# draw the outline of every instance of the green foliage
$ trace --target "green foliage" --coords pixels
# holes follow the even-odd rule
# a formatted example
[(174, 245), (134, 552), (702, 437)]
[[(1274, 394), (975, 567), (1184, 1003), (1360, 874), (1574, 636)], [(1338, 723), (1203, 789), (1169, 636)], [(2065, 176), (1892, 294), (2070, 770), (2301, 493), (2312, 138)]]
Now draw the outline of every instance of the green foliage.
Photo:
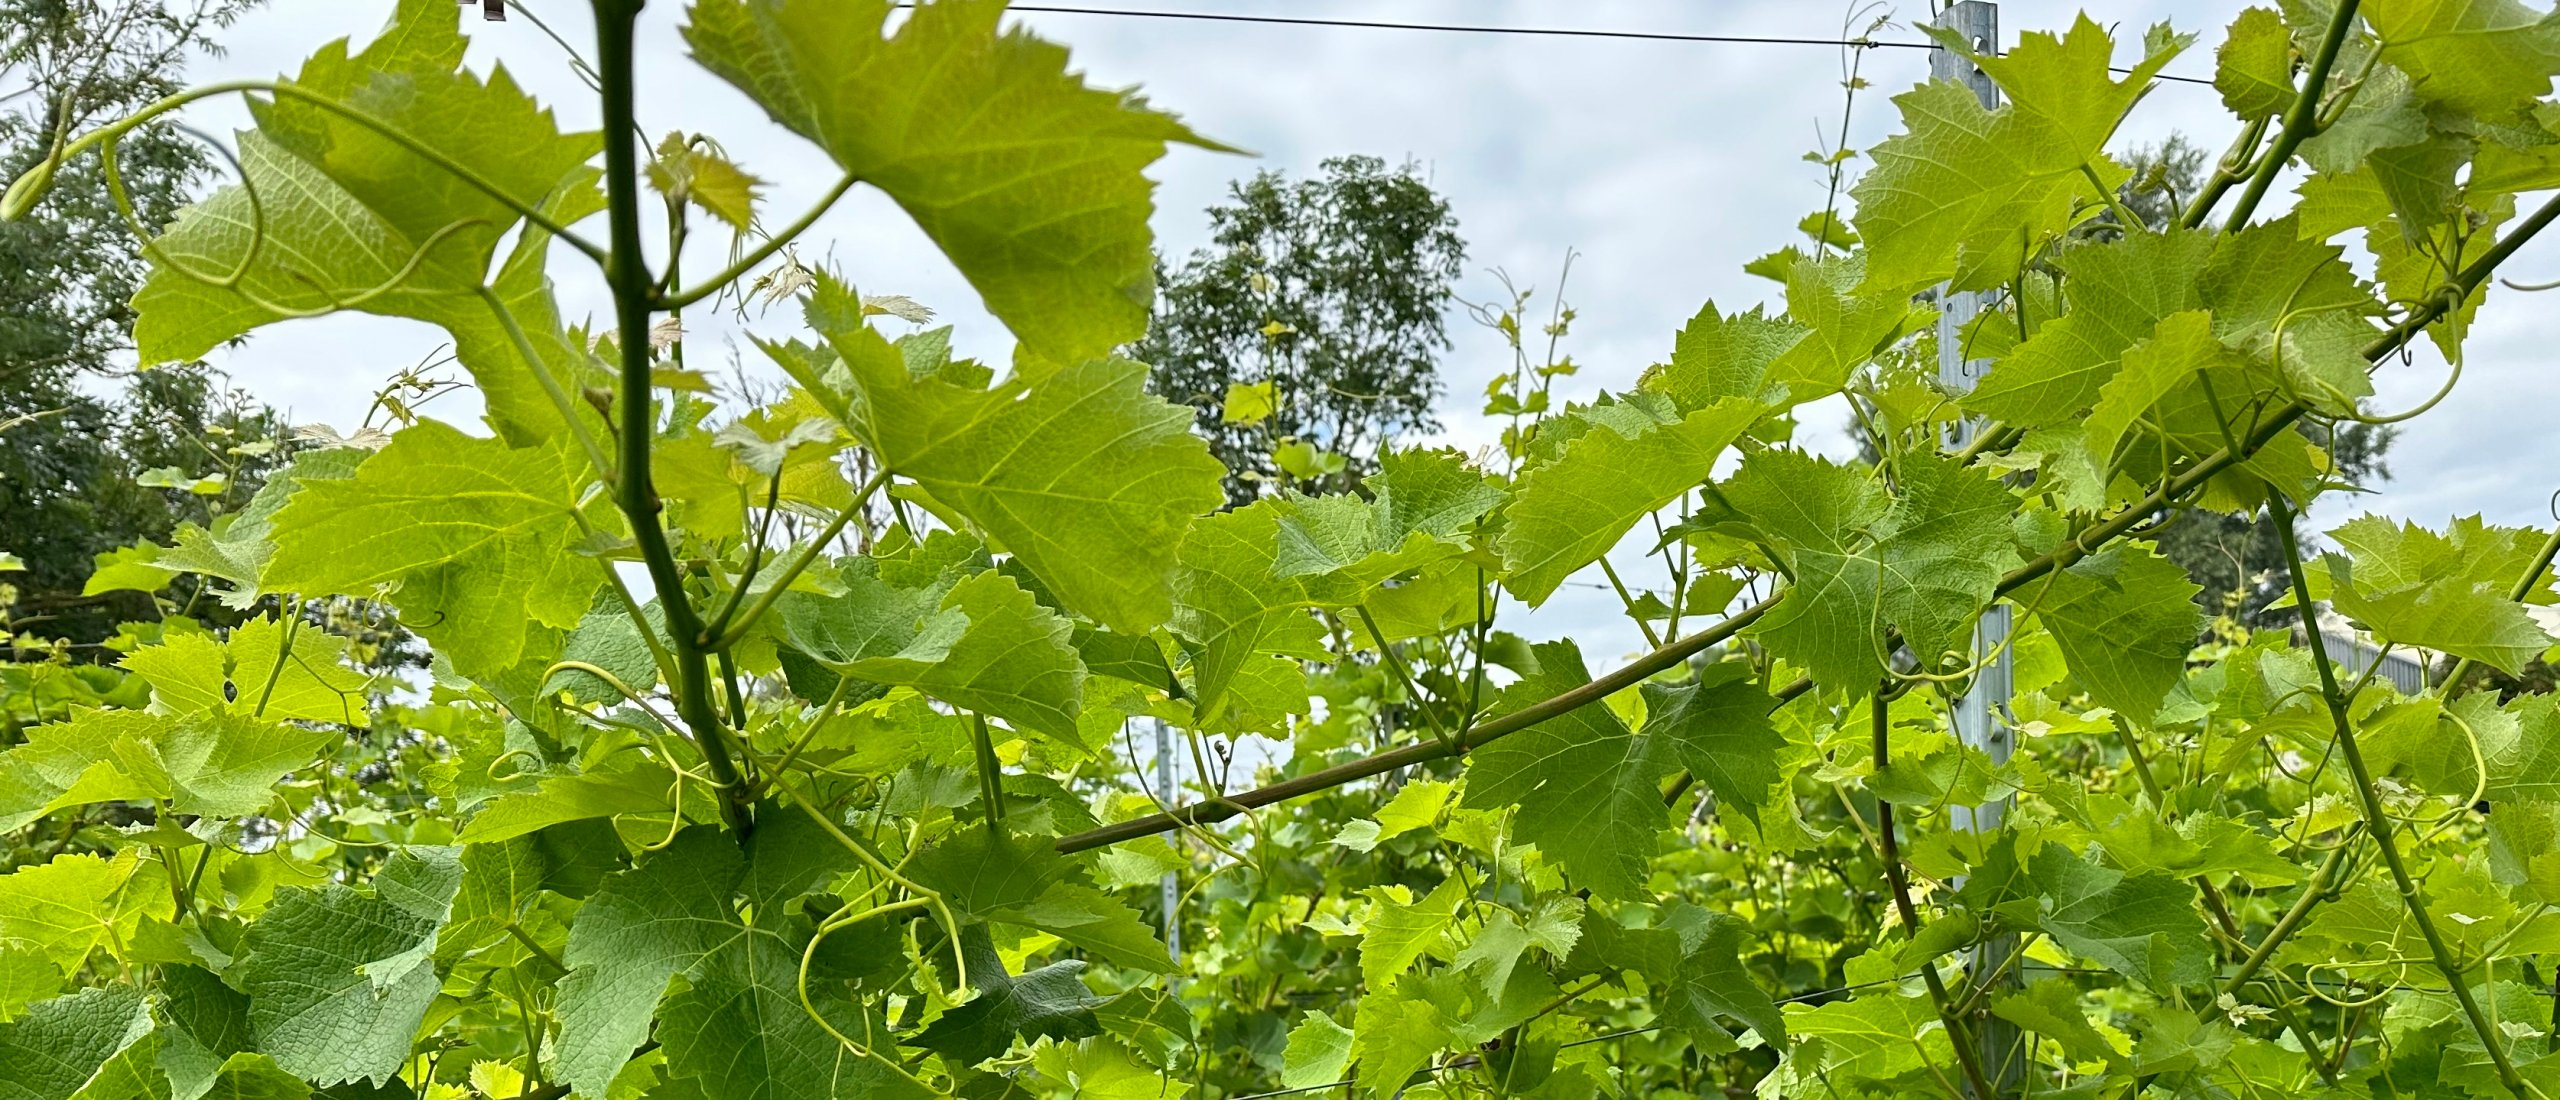
[[(2360, 18), (2301, 4), (2241, 17), (2219, 85), (2254, 136), (2201, 191), (2120, 166), (2110, 139), (2182, 37), (2157, 29), (2123, 80), (2094, 21), (1978, 59), (2013, 102), (1987, 113), (1961, 88), (1920, 88), (1843, 211), (1806, 219), (1809, 245), (1761, 259), (1784, 303), (1700, 310), (1655, 369), (1549, 408), (1571, 360), (1526, 350), (1523, 296), (1487, 314), (1516, 350), (1490, 406), (1509, 422), (1499, 460), (1390, 448), (1356, 470), (1300, 437), (1290, 489), (1230, 510), (1213, 450), (1128, 349), (1148, 311), (1147, 164), (1196, 134), (1127, 93), (1092, 89), (988, 0), (933, 2), (894, 24), (883, 1), (696, 0), (687, 31), (700, 61), (908, 212), (976, 285), (1020, 349), (1001, 374), (829, 274), (777, 259), (817, 217), (759, 234), (758, 180), (702, 135), (641, 147), (629, 117), (636, 4), (599, 3), (600, 131), (569, 136), (502, 74), (469, 74), (455, 5), (409, 0), (374, 43), (323, 47), (292, 81), (257, 84), (246, 176), (169, 224), (139, 305), (144, 346), (177, 352), (317, 311), (366, 308), (440, 324), (488, 398), (490, 436), (415, 415), (416, 377), (384, 393), (391, 423), (296, 457), (242, 505), (111, 557), (100, 592), (182, 585), (240, 618), (128, 622), (100, 664), (54, 652), (1, 669), (0, 1096), (559, 1098), (1225, 1096), (1341, 1087), (1364, 1096), (2517, 1095), (2553, 1090), (2541, 978), (2560, 958), (2560, 718), (2550, 696), (2405, 690), (2280, 631), (2199, 633), (2198, 589), (2150, 533), (2199, 516), (2272, 533), (2273, 589), (2388, 648), (2519, 671), (2555, 644), (2527, 607), (2552, 601), (2549, 531), (2353, 520), (2307, 561), (2290, 525), (2351, 466), (2369, 368), (2423, 333), (2457, 350), (2486, 279), (2560, 208), (2515, 209), (2553, 145), (2546, 24), (2507, 6), (2375, 5)], [(791, 383), (761, 397), (706, 389), (663, 317), (754, 280), (802, 303), (808, 334), (763, 341)], [(1223, 426), (1261, 431), (1307, 411), (1289, 382), (1343, 368), (1416, 379), (1438, 330), (1406, 326), (1379, 359), (1322, 359), (1311, 319), (1286, 372), (1219, 380)], [(1627, 661), (1519, 634), (1522, 613), (1595, 565), (1653, 648)], [(1936, 328), (1912, 294), (1940, 281), (2006, 290), (1957, 334), (1993, 365), (1970, 397), (1935, 388)], [(649, 274), (639, 212), (743, 231), (733, 266), (698, 287)], [(1952, 705), (1991, 664), (1975, 622), (2009, 612), (2009, 756), (1957, 737)], [(15, 214), (187, 101), (69, 140), (11, 194)], [(1792, 442), (1797, 407), (1839, 392), (1856, 406), (1872, 453), (1849, 463)], [(591, 260), (617, 308), (600, 339), (565, 327), (544, 276)], [(413, 680), (373, 677), (386, 606), (434, 649)], [(1381, 176), (1326, 201), (1368, 194), (1436, 240), (1447, 212)], [(2258, 219), (2266, 183), (2297, 150), (2310, 168), (2299, 213)], [(1141, 730), (1189, 750), (1180, 776), (1135, 769)], [(1942, 429), (1964, 411), (2005, 422), (1959, 451)], [(1354, 286), (1255, 290), (1335, 310)]]

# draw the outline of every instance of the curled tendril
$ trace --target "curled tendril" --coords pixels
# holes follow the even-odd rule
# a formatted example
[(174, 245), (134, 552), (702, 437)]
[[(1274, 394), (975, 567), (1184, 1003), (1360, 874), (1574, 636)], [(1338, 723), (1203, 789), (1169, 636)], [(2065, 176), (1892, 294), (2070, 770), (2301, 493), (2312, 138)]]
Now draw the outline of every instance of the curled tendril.
[(139, 216), (124, 183), (116, 154), (125, 132), (111, 130), (98, 144), (102, 173), (113, 202), (145, 256), (159, 266), (199, 283), (234, 293), (264, 311), (288, 319), (312, 318), (363, 306), (405, 286), (421, 271), (436, 248), (464, 230), (489, 225), (483, 218), (462, 219), (438, 229), (414, 249), (401, 266), (383, 282), (342, 298), (303, 270), (288, 268), (282, 273), (310, 288), (329, 304), (318, 308), (288, 306), (265, 297), (246, 286), (247, 277), (264, 251), (267, 231), (264, 203), (252, 176), (238, 156), (229, 147), (190, 127), (175, 127), (213, 150), (231, 166), (250, 205), (249, 243), (230, 272), (218, 276), (196, 269), (161, 248)]
[(510, 749), (496, 757), (484, 770), (485, 777), (492, 782), (503, 783), (532, 774), (531, 770), (519, 769), (501, 776), (497, 770), (500, 766), (520, 757), (539, 759), (539, 755), (530, 749), (522, 748)]

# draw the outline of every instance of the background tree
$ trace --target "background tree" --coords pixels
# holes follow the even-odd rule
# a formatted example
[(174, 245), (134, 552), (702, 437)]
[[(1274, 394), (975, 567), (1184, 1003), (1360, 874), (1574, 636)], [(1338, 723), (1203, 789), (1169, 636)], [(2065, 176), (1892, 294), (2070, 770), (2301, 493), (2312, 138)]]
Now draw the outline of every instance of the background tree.
[[(95, 554), (142, 539), (164, 540), (181, 521), (208, 522), (226, 503), (242, 500), (274, 458), (280, 426), (274, 415), (196, 365), (117, 377), (129, 364), (132, 295), (147, 270), (140, 249), (93, 157), (67, 163), (48, 201), (26, 218), (0, 225), (0, 532), (0, 550), (16, 555), (23, 568), (0, 576), (13, 597), (0, 600), (12, 631), (78, 644), (96, 643), (145, 599), (139, 594), (83, 597)], [(43, 160), (55, 142), (170, 93), (188, 56), (216, 48), (207, 35), (253, 5), (256, 0), (0, 0), (0, 83), (9, 87), (0, 117), (0, 169), (12, 176)], [(166, 224), (213, 164), (207, 146), (170, 126), (143, 126), (123, 143), (117, 158), (133, 219), (152, 230)]]
[[(2290, 611), (2268, 616), (2265, 608), (2284, 593), (2285, 556), (2273, 521), (2263, 513), (2238, 516), (2186, 507), (2158, 536), (2159, 552), (2182, 566), (2203, 591), (2197, 597), (2210, 613), (2226, 611), (2242, 625), (2254, 627), (2293, 621)], [(2119, 192), (2127, 208), (2154, 230), (2168, 225), (2200, 189), (2211, 158), (2181, 134), (2173, 134), (2159, 145), (2139, 149), (2126, 161), (2132, 176)], [(2325, 448), (2337, 464), (2337, 478), (2351, 485), (2369, 485), (2390, 478), (2385, 455), (2396, 435), (2390, 426), (2355, 423), (2330, 425), (2298, 421), (2298, 430)]]
[(1153, 366), (1150, 390), (1198, 409), (1198, 429), (1227, 468), (1229, 501), (1242, 505), (1274, 483), (1349, 487), (1374, 469), (1376, 452), (1401, 433), (1437, 430), (1438, 356), (1450, 347), (1444, 324), (1466, 249), (1450, 207), (1409, 164), (1390, 170), (1378, 157), (1355, 156), (1326, 159), (1317, 178), (1293, 182), (1271, 170), (1232, 185), (1229, 203), (1208, 208), (1213, 243), (1178, 264), (1162, 265), (1153, 327), (1131, 352)]

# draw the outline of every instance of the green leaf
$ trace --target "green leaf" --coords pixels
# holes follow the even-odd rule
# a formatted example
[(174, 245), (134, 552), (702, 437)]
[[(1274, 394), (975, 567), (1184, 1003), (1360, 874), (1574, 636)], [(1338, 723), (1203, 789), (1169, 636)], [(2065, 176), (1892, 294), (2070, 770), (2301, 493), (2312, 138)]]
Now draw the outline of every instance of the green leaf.
[[(1638, 384), (1642, 390), (1670, 396), (1681, 413), (1694, 413), (1729, 397), (1772, 406), (1794, 403), (1794, 395), (1772, 373), (1777, 361), (1810, 334), (1795, 321), (1767, 317), (1760, 308), (1731, 315), (1722, 314), (1711, 301), (1678, 334), (1671, 362), (1648, 368)], [(1785, 271), (1791, 280), (1798, 264), (1791, 259)]]
[(548, 776), (533, 789), (504, 795), (472, 815), (459, 837), (466, 844), (494, 843), (529, 834), (565, 822), (632, 814), (658, 814), (671, 812), (677, 785), (684, 781), (652, 760), (636, 759), (609, 770)]
[(1994, 77), (2014, 102), (1986, 111), (1966, 87), (1934, 81), (1895, 98), (1906, 129), (1870, 152), (1876, 166), (1851, 190), (1859, 208), (1855, 223), (1869, 250), (1867, 279), (1880, 290), (1907, 289), (1952, 277), (1956, 289), (1983, 289), (2006, 282), (2046, 239), (2069, 225), (2077, 201), (2096, 198), (2082, 171), (2087, 164), (2109, 188), (2124, 174), (2100, 152), (2126, 111), (2185, 41), (2161, 43), (2121, 82), (2109, 73), (2112, 43), (2084, 14), (2065, 38), (2030, 31), (2002, 56), (1967, 55)]
[(1107, 999), (1092, 995), (1079, 977), (1086, 964), (1077, 960), (1060, 961), (1018, 976), (1007, 973), (986, 927), (979, 923), (962, 929), (961, 944), (969, 982), (978, 995), (969, 1003), (947, 1010), (917, 1035), (902, 1042), (941, 1054), (956, 1065), (972, 1065), (1007, 1051), (1016, 1036), (1068, 1040), (1101, 1033), (1093, 1009)]
[(114, 1096), (132, 1086), (124, 1078), (135, 1071), (127, 1052), (139, 1053), (144, 1067), (156, 1046), (148, 1004), (142, 991), (130, 985), (95, 986), (32, 1006), (24, 1018), (0, 1026), (0, 1095), (13, 1100), (70, 1100), (75, 1097)]
[(976, 524), (1001, 548), (1012, 553), (1070, 608), (1124, 633), (1144, 633), (1170, 616), (1166, 579), (1180, 535), (1192, 518), (1224, 503), (1219, 465), (1190, 431), (1192, 412), (1143, 392), (1144, 365), (1122, 359), (1093, 360), (1028, 377), (1020, 372), (989, 390), (911, 372), (902, 356), (862, 322), (849, 290), (822, 277), (810, 304), (811, 323), (828, 336), (846, 370), (842, 386), (817, 377), (800, 379), (896, 474), (913, 480), (939, 503)]
[(44, 863), (22, 867), (0, 877), (0, 948), (41, 954), (64, 974), (77, 974), (94, 951), (117, 944), (120, 926), (129, 934), (132, 926), (125, 895), (139, 864), (137, 850), (130, 848), (111, 859), (82, 853), (59, 855)]
[(1789, 320), (1809, 330), (1766, 368), (1768, 381), (1786, 386), (1786, 404), (1800, 404), (1838, 392), (1855, 371), (1912, 326), (1916, 309), (1909, 294), (1890, 291), (1859, 293), (1866, 274), (1866, 257), (1854, 255), (1843, 258), (1799, 257), (1787, 268), (1786, 293)]
[(2502, 709), (2514, 720), (2508, 723), (2473, 723), (2474, 732), (2481, 738), (2480, 748), (2489, 776), (2482, 797), (2499, 806), (2527, 802), (2560, 803), (2560, 701), (2549, 695), (2521, 695)]
[(2202, 632), (2202, 615), (2193, 598), (2201, 590), (2179, 565), (2158, 555), (2149, 544), (2117, 544), (2050, 575), (2047, 583), (2019, 593), (2051, 633), (2074, 677), (2097, 702), (2139, 724), (2149, 724), (2171, 690), (2184, 679), (2187, 656)]
[(335, 723), (361, 728), (371, 724), (366, 693), (373, 679), (342, 664), (349, 640), (321, 631), (260, 617), (237, 626), (226, 641), (203, 634), (175, 636), (160, 645), (143, 647), (126, 657), (122, 665), (151, 683), (159, 706), (180, 714), (219, 712), (276, 722), (290, 720)]
[[(259, 128), (239, 135), (238, 151), (250, 188), (230, 185), (185, 212), (155, 244), (160, 258), (136, 300), (136, 341), (144, 364), (191, 360), (262, 325), (296, 316), (349, 308), (443, 325), (456, 339), (456, 354), (480, 385), (491, 422), (511, 441), (523, 443), (562, 433), (562, 414), (536, 381), (535, 370), (548, 370), (572, 394), (597, 372), (583, 352), (564, 342), (540, 265), (547, 233), (525, 233), (502, 271), (491, 273), (498, 245), (521, 220), (515, 209), (369, 128), (286, 95), (253, 107)], [(393, 25), (358, 54), (340, 40), (307, 61), (295, 84), (364, 112), (473, 172), (508, 200), (571, 220), (599, 207), (579, 192), (592, 193), (592, 171), (583, 167), (601, 146), (595, 134), (565, 134), (501, 69), (487, 81), (457, 70), (465, 48), (455, 6), (430, 0), (403, 0)], [(494, 282), (545, 360), (528, 364), (476, 290)], [(242, 270), (236, 288), (208, 281)]]
[(1142, 920), (1137, 911), (1115, 897), (1092, 887), (1070, 882), (1054, 882), (1029, 903), (992, 910), (990, 919), (1032, 928), (1054, 936), (1112, 965), (1153, 973), (1172, 973), (1177, 968), (1166, 944)]
[(1542, 603), (1572, 574), (1602, 557), (1644, 516), (1707, 480), (1723, 451), (1765, 412), (1762, 406), (1743, 400), (1723, 400), (1681, 418), (1653, 406), (1656, 402), (1619, 404), (1630, 415), (1609, 417), (1571, 440), (1552, 461), (1531, 468), (1522, 478), (1497, 544), (1506, 570), (1505, 585), (1531, 605)]
[[(2151, 78), (2192, 41), (2191, 36), (2154, 36), (2145, 43), (2145, 56), (2119, 81), (2110, 68), (2114, 45), (2108, 33), (2084, 12), (2077, 14), (2069, 31), (2061, 36), (2034, 30), (2023, 32), (2014, 48), (1981, 53), (1965, 48), (1967, 55), (1996, 81), (2022, 114), (2039, 122), (2041, 132), (2062, 135), (2083, 162), (2096, 159), (2131, 106), (2149, 90)], [(1946, 38), (1945, 31), (1932, 31), (1933, 37)]]
[(1190, 653), (1196, 709), (1204, 722), (1228, 710), (1230, 688), (1260, 672), (1303, 679), (1293, 659), (1323, 659), (1328, 653), (1324, 631), (1308, 609), (1319, 602), (1307, 579), (1277, 577), (1282, 507), (1274, 501), (1263, 501), (1204, 519), (1194, 525), (1182, 543), (1174, 583), (1175, 600), (1171, 628)]
[[(955, 263), (1027, 349), (1059, 364), (1100, 356), (1144, 334), (1153, 289), (1152, 186), (1142, 173), (1172, 141), (1220, 149), (1129, 92), (1095, 90), (1067, 71), (1067, 52), (1020, 29), (998, 34), (1002, 3), (968, 0), (921, 6), (884, 38), (888, 0), (695, 0), (684, 32), (696, 60), (752, 97), (778, 122), (822, 146), (848, 174), (888, 193)], [(1113, 615), (1106, 621), (1137, 630), (1149, 625)]]
[(941, 1096), (874, 1050), (865, 1055), (849, 1048), (810, 1016), (812, 1008), (829, 1015), (829, 1026), (846, 1035), (886, 1034), (881, 1021), (865, 1019), (863, 1011), (812, 979), (805, 1003), (801, 991), (800, 952), (769, 929), (732, 926), (733, 934), (689, 972), (685, 988), (665, 999), (658, 1026), (670, 1080), (705, 1095), (748, 1100), (921, 1100)]
[(1349, 495), (1285, 498), (1278, 504), (1281, 514), (1273, 571), (1277, 577), (1337, 576), (1363, 590), (1400, 574), (1465, 552), (1467, 529), (1502, 503), (1505, 494), (1455, 450), (1408, 449), (1381, 455), (1378, 472), (1365, 479), (1370, 499)]
[(1776, 543), (1794, 577), (1779, 605), (1754, 628), (1775, 653), (1801, 665), (1821, 684), (1856, 695), (1868, 691), (1883, 674), (1885, 630), (1899, 629), (1904, 643), (1933, 667), (1944, 653), (1967, 648), (1976, 617), (1991, 601), (2000, 575), (2015, 560), (2010, 524), (2017, 498), (1988, 475), (1939, 456), (1908, 456), (1902, 464), (1902, 496), (1892, 497), (1864, 471), (1793, 451), (1753, 453), (1723, 490), (1728, 501)]
[[(1827, 1096), (1840, 1085), (1890, 1081), (1932, 1066), (1954, 1065), (1953, 1051), (1943, 1024), (1927, 996), (1882, 992), (1813, 1007), (1791, 1005), (1784, 1015), (1795, 1042), (1776, 1072), (1762, 1081), (1763, 1096)], [(1902, 1095), (1927, 1088), (1884, 1091), (1884, 1095)]]
[(416, 1032), (442, 985), (433, 961), (436, 938), (463, 874), (453, 849), (403, 849), (384, 866), (370, 895), (340, 884), (284, 892), (248, 930), (235, 980), (250, 999), (250, 1020), (259, 1048), (292, 1074), (326, 1086), (365, 1078), (381, 1084), (400, 1072)]
[(780, 601), (785, 636), (797, 648), (858, 681), (910, 687), (957, 707), (1005, 719), (1017, 727), (1075, 741), (1086, 670), (1073, 644), (1073, 626), (1006, 575), (991, 570), (953, 580), (947, 577), (921, 588), (901, 588), (884, 579), (872, 558), (850, 559), (839, 573), (845, 590), (839, 597), (793, 592)]
[(758, 190), (765, 182), (739, 168), (735, 163), (719, 153), (689, 141), (678, 131), (663, 138), (645, 172), (652, 188), (677, 201), (690, 203), (728, 224), (736, 233), (743, 234), (752, 229)]
[[(218, 1069), (204, 1095), (204, 1100), (303, 1100), (315, 1094), (309, 1084), (282, 1069), (271, 1057), (261, 1053), (243, 1052), (229, 1056)], [(320, 1094), (327, 1098), (342, 1095), (343, 1089), (333, 1089)]]
[(1675, 977), (1666, 985), (1662, 1008), (1666, 1022), (1700, 1033), (1724, 1034), (1714, 1020), (1717, 1015), (1731, 1016), (1751, 1027), (1767, 1045), (1783, 1050), (1787, 1045), (1786, 1023), (1778, 1006), (1740, 959), (1747, 925), (1733, 916), (1691, 909), (1686, 915), (1692, 917), (1678, 929), (1685, 949)]
[(642, 856), (631, 869), (613, 873), (579, 911), (562, 957), (571, 971), (558, 985), (559, 1034), (552, 1058), (557, 1078), (583, 1094), (600, 1095), (644, 1040), (672, 977), (687, 972), (737, 934), (738, 921), (729, 901), (745, 867), (736, 845), (712, 828), (684, 830), (668, 847)]
[[(1588, 705), (1509, 735), (1475, 751), (1464, 801), (1469, 808), (1519, 807), (1513, 829), (1518, 839), (1534, 844), (1595, 893), (1612, 898), (1637, 897), (1670, 816), (1661, 786), (1684, 766), (1747, 806), (1763, 803), (1776, 779), (1774, 764), (1755, 757), (1784, 743), (1766, 719), (1770, 703), (1761, 688), (1730, 675), (1716, 672), (1690, 686), (1647, 690), (1648, 707), (1659, 707), (1641, 731), (1632, 731), (1606, 706)], [(1537, 645), (1538, 670), (1506, 689), (1498, 711), (1513, 711), (1580, 686), (1590, 678), (1577, 647), (1569, 641)]]
[(275, 803), (279, 778), (310, 766), (321, 749), (346, 740), (340, 730), (255, 720), (227, 710), (181, 716), (140, 711), (81, 708), (67, 720), (28, 729), (25, 743), (0, 755), (0, 791), (8, 795), (0, 826), (15, 828), (58, 810), (94, 803), (167, 799), (174, 812), (214, 818), (243, 817), (264, 812)]
[(2419, 98), (2493, 121), (2504, 121), (2551, 92), (2553, 74), (2560, 71), (2560, 19), (2513, 0), (2376, 0), (2358, 11), (2382, 41), (2382, 59), (2408, 73)]
[(2213, 335), (2211, 314), (2201, 310), (2188, 310), (2164, 317), (2148, 339), (2124, 350), (2118, 371), (2100, 388), (2096, 402), (2083, 419), (2090, 459), (2102, 470), (2113, 467), (2119, 446), (2164, 397), (2190, 384), (2203, 372), (2236, 362), (2236, 357)]
[(1363, 980), (1372, 992), (1386, 989), (1424, 954), (1441, 954), (1444, 937), (1454, 928), (1457, 912), (1468, 896), (1459, 878), (1452, 875), (1417, 902), (1403, 885), (1373, 887), (1365, 892), (1372, 904), (1360, 944), (1360, 967)]
[(1299, 1025), (1289, 1033), (1281, 1078), (1282, 1087), (1296, 1089), (1321, 1087), (1342, 1080), (1349, 1066), (1353, 1050), (1354, 1032), (1322, 1013), (1308, 1009)]
[(2252, 7), (2243, 10), (2230, 25), (2218, 53), (2214, 82), (2226, 107), (2244, 120), (2275, 117), (2289, 109), (2296, 95), (2293, 78), (2294, 57), (2290, 33), (2279, 13), (2265, 8)]
[(350, 478), (368, 452), (351, 446), (301, 452), (287, 467), (271, 474), (245, 507), (223, 520), (211, 531), (189, 524), (180, 527), (173, 536), (173, 545), (157, 553), (153, 568), (192, 572), (229, 582), (220, 592), (221, 603), (236, 610), (249, 610), (266, 591), (261, 584), (267, 562), (274, 554), (272, 519), (304, 481)]
[(2061, 252), (2053, 262), (2064, 272), (2063, 293), (2068, 312), (2044, 324), (1988, 374), (1964, 401), (1966, 409), (2016, 425), (2031, 426), (2064, 422), (2099, 400), (2127, 350), (2153, 337), (2160, 320), (2203, 304), (2196, 274), (2216, 247), (2213, 234), (2175, 231), (2164, 234), (2134, 234), (2109, 243), (2079, 246)]
[(576, 627), (602, 579), (596, 562), (572, 552), (583, 540), (575, 512), (589, 472), (571, 448), (557, 444), (514, 449), (497, 440), (470, 438), (449, 426), (428, 420), (403, 431), (347, 479), (306, 481), (274, 519), (278, 548), (264, 579), (275, 590), (367, 596), (386, 586), (406, 625), (427, 637), (464, 675), (489, 676), (519, 663), (539, 629)]
[(2121, 1070), (2128, 1061), (2096, 1030), (2080, 1006), (2081, 994), (2071, 982), (2044, 981), (2027, 984), (2022, 990), (1998, 995), (1989, 1003), (1992, 1013), (2004, 1020), (2055, 1041), (2076, 1062), (2104, 1062)]
[(1355, 1013), (1353, 1051), (1357, 1077), (1369, 1097), (1393, 1097), (1401, 1092), (1413, 1074), (1425, 1068), (1452, 1040), (1449, 1014), (1438, 1004), (1422, 995), (1407, 995), (1400, 989), (1389, 991), (1374, 989), (1358, 1003)]
[(914, 855), (907, 872), (916, 882), (943, 895), (955, 913), (966, 919), (984, 918), (998, 911), (1032, 905), (1068, 874), (1071, 867), (1052, 845), (1038, 838), (1020, 836), (996, 827), (980, 825), (954, 834)]
[(2487, 526), (2476, 516), (2456, 521), (2444, 535), (2370, 515), (2356, 519), (2330, 533), (2349, 553), (2324, 555), (2332, 604), (2388, 642), (2430, 648), (2479, 661), (2513, 674), (2555, 642), (2507, 593), (2542, 539), (2536, 531)]
[(2030, 872), (2045, 903), (2037, 924), (2061, 946), (2155, 988), (2197, 984), (2210, 978), (2215, 952), (2195, 903), (2196, 888), (2182, 879), (2155, 872), (2128, 875), (2083, 860), (2058, 844), (2048, 844), (2033, 859)]
[(1268, 419), (1274, 412), (1274, 382), (1267, 380), (1255, 383), (1230, 383), (1220, 404), (1222, 424), (1253, 425)]

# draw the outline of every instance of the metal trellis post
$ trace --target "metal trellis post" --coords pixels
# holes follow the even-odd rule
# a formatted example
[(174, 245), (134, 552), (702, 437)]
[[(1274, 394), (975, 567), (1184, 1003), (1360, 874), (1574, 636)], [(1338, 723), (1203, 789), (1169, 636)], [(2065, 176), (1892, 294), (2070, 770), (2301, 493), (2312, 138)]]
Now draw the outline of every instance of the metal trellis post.
[[(1156, 745), (1155, 764), (1157, 787), (1168, 806), (1176, 802), (1175, 770), (1170, 725), (1162, 719), (1155, 719)], [(1172, 957), (1178, 961), (1181, 954), (1178, 913), (1180, 891), (1177, 872), (1168, 870), (1161, 877), (1161, 897), (1163, 912), (1163, 934)], [(1166, 833), (1166, 843), (1178, 849), (1180, 844), (1180, 832)]]
[[(1955, 729), (1961, 742), (1984, 753), (1995, 766), (2010, 759), (2015, 738), (2006, 713), (2013, 683), (2011, 658), (2006, 645), (2011, 625), (2011, 608), (2003, 604), (1991, 607), (1976, 624), (1974, 654), (1996, 654), (1980, 669), (1954, 708)], [(1978, 292), (1940, 290), (1937, 332), (1940, 385), (1953, 395), (1972, 391), (1985, 362), (1964, 357), (1963, 330), (1985, 306), (1985, 294)], [(2010, 1094), (2024, 1076), (2017, 1028), (1986, 1013), (1972, 1022), (1982, 1063), (1995, 1091)], [(1998, 4), (1981, 0), (1964, 0), (1948, 7), (1935, 24), (1958, 34), (1974, 52), (1987, 55), (1999, 52)], [(1998, 87), (1987, 73), (1960, 54), (1941, 47), (1931, 53), (1931, 78), (1957, 82), (1972, 90), (1986, 109), (1999, 105)], [(2010, 801), (2004, 794), (1978, 806), (1950, 807), (1951, 824), (1958, 830), (1988, 834), (1999, 830)], [(1975, 948), (1967, 969), (1976, 979), (2006, 965), (2019, 944), (2016, 936), (2002, 936)], [(1979, 417), (1965, 417), (1950, 430), (1950, 444), (1960, 449), (1987, 427)]]

